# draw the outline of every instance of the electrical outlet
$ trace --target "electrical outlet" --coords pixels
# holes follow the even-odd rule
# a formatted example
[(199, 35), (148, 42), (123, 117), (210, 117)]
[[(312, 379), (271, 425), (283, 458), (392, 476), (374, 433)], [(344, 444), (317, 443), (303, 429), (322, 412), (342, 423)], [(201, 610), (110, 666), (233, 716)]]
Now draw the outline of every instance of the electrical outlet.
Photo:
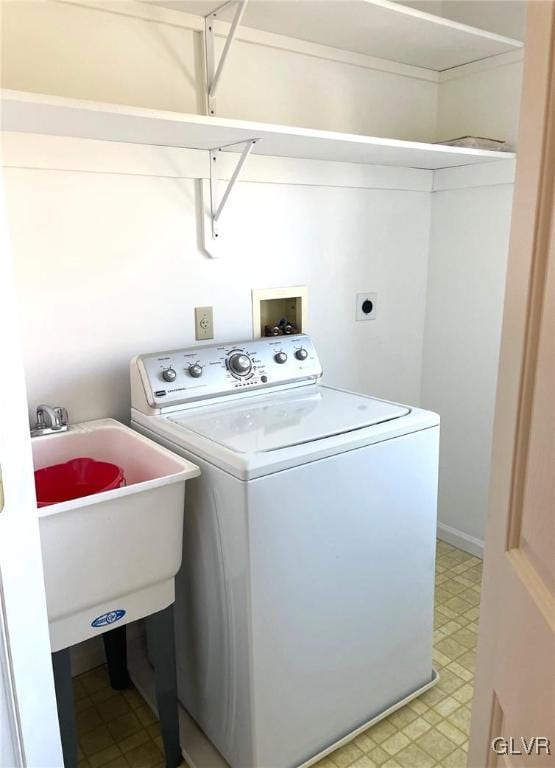
[(208, 340), (214, 338), (213, 327), (213, 307), (195, 307), (195, 334), (196, 340)]
[(356, 321), (374, 320), (376, 317), (377, 293), (358, 293), (356, 296)]

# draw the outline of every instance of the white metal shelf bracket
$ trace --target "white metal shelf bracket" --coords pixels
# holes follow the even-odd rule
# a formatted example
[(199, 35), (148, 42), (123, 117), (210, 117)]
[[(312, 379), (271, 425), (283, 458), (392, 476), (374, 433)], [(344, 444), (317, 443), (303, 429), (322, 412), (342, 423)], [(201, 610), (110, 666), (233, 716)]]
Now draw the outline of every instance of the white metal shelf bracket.
[[(204, 37), (205, 49), (207, 94), (207, 107), (209, 115), (216, 115), (215, 97), (229, 53), (244, 14), (248, 0), (230, 0), (205, 17), (205, 33)], [(215, 35), (214, 24), (223, 10), (236, 2), (236, 9), (226, 41), (218, 62), (216, 65), (215, 44)]]
[(218, 156), (223, 148), (217, 148), (209, 151), (210, 159), (210, 204), (212, 223), (212, 235), (215, 239), (219, 237), (218, 226), (218, 222), (220, 218), (246, 161), (259, 139), (254, 139), (239, 143), (245, 143), (245, 145), (236, 166), (220, 200), (219, 197), (217, 171), (217, 166)]
[[(204, 248), (213, 257), (219, 255), (218, 243), (220, 239), (219, 222), (244, 165), (259, 139), (255, 138), (247, 140), (209, 150), (210, 173), (208, 182), (209, 186), (208, 195), (203, 194), (204, 221)], [(220, 183), (218, 179), (218, 163), (222, 150), (232, 146), (245, 145), (222, 195), (220, 196)]]

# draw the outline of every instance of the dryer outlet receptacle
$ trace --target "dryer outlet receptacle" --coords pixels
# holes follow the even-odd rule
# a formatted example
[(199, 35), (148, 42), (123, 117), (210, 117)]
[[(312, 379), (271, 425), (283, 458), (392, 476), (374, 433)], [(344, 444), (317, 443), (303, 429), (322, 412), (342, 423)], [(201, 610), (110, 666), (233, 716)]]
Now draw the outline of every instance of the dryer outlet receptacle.
[(377, 295), (375, 292), (367, 292), (365, 293), (357, 293), (356, 298), (356, 320), (361, 321), (372, 320), (376, 319)]

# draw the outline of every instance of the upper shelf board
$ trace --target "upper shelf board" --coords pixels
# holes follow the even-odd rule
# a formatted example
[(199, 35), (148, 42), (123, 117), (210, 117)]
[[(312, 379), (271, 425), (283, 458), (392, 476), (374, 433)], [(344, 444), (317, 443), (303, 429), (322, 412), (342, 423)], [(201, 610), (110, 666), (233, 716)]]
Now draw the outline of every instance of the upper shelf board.
[(513, 153), (478, 150), (325, 131), (171, 112), (5, 90), (2, 94), (1, 126), (3, 131), (10, 131), (203, 150), (226, 147), (228, 151), (241, 151), (241, 146), (226, 146), (255, 139), (260, 139), (252, 151), (259, 155), (425, 169), (431, 170), (515, 158)]
[[(249, 0), (242, 22), (245, 26), (290, 37), (431, 70), (442, 71), (524, 47), (521, 41), (460, 23), (388, 0), (294, 0)], [(223, 4), (218, 0), (157, 0), (158, 5), (193, 14), (206, 16)], [(224, 11), (221, 19), (226, 20)]]

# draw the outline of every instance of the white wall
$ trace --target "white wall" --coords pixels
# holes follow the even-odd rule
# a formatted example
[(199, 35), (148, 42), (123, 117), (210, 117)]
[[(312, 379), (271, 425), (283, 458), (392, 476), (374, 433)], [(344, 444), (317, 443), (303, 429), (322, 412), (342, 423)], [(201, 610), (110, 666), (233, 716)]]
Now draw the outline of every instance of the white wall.
[[(511, 167), (497, 185), (435, 191), (433, 197), (427, 307), (422, 380), (422, 405), (440, 413), (442, 419), (441, 434), (439, 508), (440, 536), (477, 554), (482, 554), (485, 519), (487, 511), (492, 433), (513, 185)], [(444, 183), (451, 174), (444, 172), (442, 178)]]
[(440, 79), (438, 97), (438, 114), (436, 136), (439, 142), (463, 136), (479, 136), (508, 142), (515, 149), (517, 145), (521, 87), (522, 81), (522, 52), (515, 52), (494, 57), (486, 63), (478, 62), (440, 73)]
[[(218, 340), (251, 335), (250, 290), (254, 287), (307, 283), (310, 292), (311, 328), (321, 337), (320, 346), (330, 381), (413, 402), (419, 398), (429, 206), (427, 193), (361, 190), (360, 169), (344, 167), (340, 175), (349, 188), (325, 188), (330, 172), (316, 174), (317, 163), (305, 173), (307, 186), (240, 185), (229, 227), (235, 245), (225, 261), (214, 263), (198, 251), (194, 183), (191, 179), (171, 178), (178, 154), (161, 151), (149, 167), (149, 178), (139, 175), (135, 162), (105, 161), (106, 151), (84, 141), (70, 167), (51, 143), (30, 162), (51, 170), (8, 171), (11, 218), (17, 251), (26, 339), (30, 406), (43, 399), (64, 402), (78, 420), (104, 414), (128, 417), (127, 362), (132, 353), (193, 342), (193, 306), (214, 303)], [(191, 112), (202, 111), (202, 60), (198, 18), (138, 3), (73, 4), (48, 0), (44, 2), (8, 3), (3, 10), (3, 86), (12, 88)], [(292, 41), (262, 33), (263, 43), (237, 41), (218, 98), (218, 114), (410, 138), (428, 139), (435, 131), (437, 84), (432, 73)], [(380, 317), (375, 323), (354, 324), (354, 295), (362, 289), (380, 293)], [(411, 223), (404, 229), (397, 228), (398, 210)], [(29, 141), (21, 163), (29, 164)]]
[[(430, 173), (252, 157), (225, 224), (229, 253), (221, 262), (208, 259), (199, 249), (197, 183), (205, 159), (187, 151), (122, 146), (49, 137), (19, 137), (6, 142), (7, 186), (23, 316), (30, 406), (42, 400), (68, 405), (73, 421), (107, 415), (128, 419), (128, 359), (135, 353), (193, 342), (193, 306), (214, 304), (217, 340), (251, 335), (250, 290), (254, 287), (307, 284), (310, 297), (310, 326), (323, 358), (328, 381), (397, 400), (419, 404), (422, 387), (423, 404), (441, 412), (443, 420), (441, 521), (475, 538), (482, 538), (498, 334), (501, 316), (502, 262), (508, 231), (509, 191), (499, 188), (430, 193)], [(222, 115), (416, 139), (451, 138), (467, 133), (515, 139), (521, 68), (518, 54), (436, 75), (262, 33), (259, 39), (238, 40), (217, 101)], [(45, 2), (3, 3), (2, 78), (5, 87), (183, 111), (202, 112), (200, 27), (197, 19), (142, 3)], [(472, 282), (484, 332), (464, 333), (451, 313), (465, 301), (449, 276), (464, 268), (460, 286)], [(474, 415), (477, 400), (485, 413), (475, 424), (477, 452), (466, 466), (481, 458), (481, 475), (452, 470), (468, 443), (460, 418)], [(378, 320), (354, 323), (354, 294), (366, 290), (378, 292)], [(474, 359), (488, 359), (481, 378), (463, 376), (470, 343)], [(432, 199), (435, 213), (427, 300), (429, 228)], [(447, 344), (441, 336), (445, 317), (453, 331)], [(441, 388), (437, 383), (451, 370), (458, 372)]]
[[(7, 168), (6, 177), (10, 226), (19, 284), (30, 408), (43, 401), (68, 406), (72, 421), (110, 415), (127, 421), (129, 414), (128, 362), (133, 354), (194, 343), (193, 308), (197, 305), (214, 305), (216, 340), (229, 340), (252, 336), (250, 292), (253, 287), (306, 284), (309, 290), (310, 326), (320, 352), (329, 382), (409, 402), (419, 400), (430, 211), (430, 192), (264, 183), (240, 183), (222, 229), (230, 248), (224, 259), (211, 260), (198, 248), (196, 181), (168, 176), (168, 153), (158, 158), (158, 171), (151, 165), (150, 175), (141, 175), (131, 161), (125, 170), (119, 160), (118, 172), (94, 172), (96, 142), (81, 141), (78, 155), (88, 171), (48, 169), (48, 155), (40, 168)], [(355, 324), (355, 293), (369, 289), (379, 293), (378, 320)]]
[(519, 40), (524, 40), (526, 15), (526, 0), (403, 0), (402, 4), (433, 14), (440, 15), (455, 21)]
[[(523, 56), (523, 51), (515, 51), (441, 72), (439, 76), (436, 131), (435, 136), (437, 141), (445, 141), (464, 136), (478, 136), (508, 142), (515, 149), (517, 145)], [(526, 36), (526, 2), (522, 0), (418, 0), (404, 4), (463, 23), (523, 41)]]
[(443, 0), (441, 12), (446, 17), (459, 22), (484, 29), (492, 32), (519, 40), (524, 40), (526, 23), (526, 0)]
[(225, 79), (218, 94), (218, 114), (225, 116), (387, 137), (431, 141), (435, 134), (437, 106), (437, 86), (434, 82), (336, 62), (308, 55), (304, 55), (252, 44), (240, 43), (233, 53)]
[[(520, 51), (438, 73), (251, 30), (243, 30), (235, 43), (218, 92), (217, 115), (421, 141), (454, 139), (465, 134), (504, 139), (516, 145), (522, 64)], [(193, 113), (204, 113), (201, 18), (137, 2), (65, 2), (58, 0), (2, 3), (2, 87)], [(507, 18), (516, 28), (522, 15), (519, 3), (484, 3), (482, 26), (491, 26), (494, 19)], [(482, 3), (447, 2), (441, 6), (446, 15), (478, 24)], [(506, 16), (496, 11), (497, 6), (510, 9)], [(224, 38), (218, 38), (219, 50)]]
[[(200, 18), (143, 3), (123, 2), (82, 5), (51, 0), (3, 3), (2, 87), (185, 112), (204, 112), (202, 53)], [(265, 44), (240, 39), (236, 41), (218, 92), (217, 113), (222, 116), (426, 141), (434, 137), (437, 105), (437, 85), (435, 73), (342, 52), (263, 33), (255, 33), (253, 38), (263, 40)]]

